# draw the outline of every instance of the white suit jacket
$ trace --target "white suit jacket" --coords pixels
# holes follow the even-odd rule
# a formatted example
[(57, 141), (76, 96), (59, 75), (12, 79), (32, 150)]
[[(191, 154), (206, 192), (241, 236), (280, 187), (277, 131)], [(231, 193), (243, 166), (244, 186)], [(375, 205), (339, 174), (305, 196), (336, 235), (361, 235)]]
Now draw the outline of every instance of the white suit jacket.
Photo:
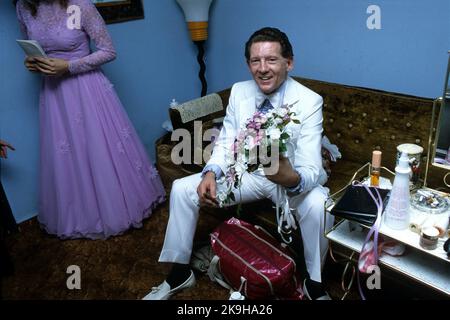
[[(304, 182), (303, 187), (303, 192), (309, 191), (319, 184), (324, 184), (328, 178), (322, 166), (321, 149), (321, 142), (323, 129), (322, 124), (323, 120), (322, 107), (323, 100), (321, 96), (289, 77), (286, 82), (283, 104), (291, 104), (298, 101), (292, 108), (301, 124), (290, 124), (287, 129), (291, 137), (288, 146), (288, 157), (295, 170), (299, 172)], [(239, 131), (245, 123), (256, 112), (256, 96), (259, 89), (254, 80), (235, 83), (231, 90), (229, 102), (221, 131), (207, 165), (218, 165), (225, 174), (228, 165), (227, 158), (232, 154), (231, 147)]]

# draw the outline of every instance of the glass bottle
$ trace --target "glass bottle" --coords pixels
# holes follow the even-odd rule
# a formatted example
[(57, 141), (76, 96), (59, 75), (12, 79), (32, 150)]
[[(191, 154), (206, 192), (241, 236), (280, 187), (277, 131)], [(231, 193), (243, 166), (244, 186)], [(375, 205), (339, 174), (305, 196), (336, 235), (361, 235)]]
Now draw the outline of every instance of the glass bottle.
[(370, 177), (370, 185), (374, 187), (378, 187), (379, 185), (380, 174), (381, 166), (381, 158), (382, 152), (377, 150), (374, 150), (372, 154), (372, 159)]

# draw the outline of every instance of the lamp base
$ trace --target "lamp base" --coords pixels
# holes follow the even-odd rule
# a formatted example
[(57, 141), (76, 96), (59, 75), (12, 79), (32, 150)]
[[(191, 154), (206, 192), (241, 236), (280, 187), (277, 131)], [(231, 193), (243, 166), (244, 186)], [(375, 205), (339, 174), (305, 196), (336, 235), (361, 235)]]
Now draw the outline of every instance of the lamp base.
[(202, 21), (198, 22), (187, 22), (188, 28), (190, 32), (191, 36), (191, 38), (194, 42), (197, 41), (205, 41), (208, 37), (208, 22), (206, 21)]

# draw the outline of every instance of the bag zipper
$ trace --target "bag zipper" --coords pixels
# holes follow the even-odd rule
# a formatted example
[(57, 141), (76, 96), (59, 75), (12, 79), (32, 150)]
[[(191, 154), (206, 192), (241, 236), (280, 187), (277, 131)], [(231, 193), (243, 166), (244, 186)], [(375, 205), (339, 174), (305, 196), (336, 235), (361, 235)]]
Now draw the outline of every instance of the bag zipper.
[(232, 255), (237, 258), (244, 264), (251, 269), (257, 274), (259, 275), (268, 283), (270, 290), (272, 296), (275, 296), (273, 288), (270, 279), (267, 277), (261, 272), (254, 267), (233, 251), (220, 240), (219, 240), (217, 236), (213, 234), (210, 235), (220, 244), (220, 246), (223, 248), (227, 251)]
[[(237, 226), (246, 231), (259, 240), (265, 243), (270, 247), (280, 254), (293, 263), (294, 269), (293, 280), (296, 288), (297, 286), (297, 280), (295, 276), (296, 270), (296, 264), (294, 260), (291, 257), (284, 253), (276, 247), (264, 239), (255, 234), (255, 233), (246, 227), (240, 224), (234, 224)], [(257, 228), (261, 230), (267, 234), (269, 236), (273, 238), (271, 234), (266, 231), (261, 227), (255, 225), (255, 228)], [(277, 266), (277, 269), (282, 273), (286, 274), (286, 272), (282, 269)], [(271, 262), (273, 266), (274, 264), (272, 259), (270, 259), (266, 256), (267, 260)]]

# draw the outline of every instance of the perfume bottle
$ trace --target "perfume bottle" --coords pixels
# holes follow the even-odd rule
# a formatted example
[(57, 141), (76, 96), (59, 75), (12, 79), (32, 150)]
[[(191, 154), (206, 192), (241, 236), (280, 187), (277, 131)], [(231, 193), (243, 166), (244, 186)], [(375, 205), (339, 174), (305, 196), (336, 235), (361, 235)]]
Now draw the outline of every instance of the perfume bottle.
[(404, 152), (402, 152), (399, 162), (395, 169), (395, 177), (389, 200), (384, 215), (384, 221), (386, 225), (392, 229), (400, 230), (408, 228), (410, 220), (410, 195), (409, 184), (411, 169), (409, 163), (409, 156)]
[(382, 152), (377, 150), (374, 150), (372, 154), (371, 170), (370, 175), (370, 185), (374, 187), (378, 187), (379, 185), (380, 174), (381, 166), (381, 158)]

